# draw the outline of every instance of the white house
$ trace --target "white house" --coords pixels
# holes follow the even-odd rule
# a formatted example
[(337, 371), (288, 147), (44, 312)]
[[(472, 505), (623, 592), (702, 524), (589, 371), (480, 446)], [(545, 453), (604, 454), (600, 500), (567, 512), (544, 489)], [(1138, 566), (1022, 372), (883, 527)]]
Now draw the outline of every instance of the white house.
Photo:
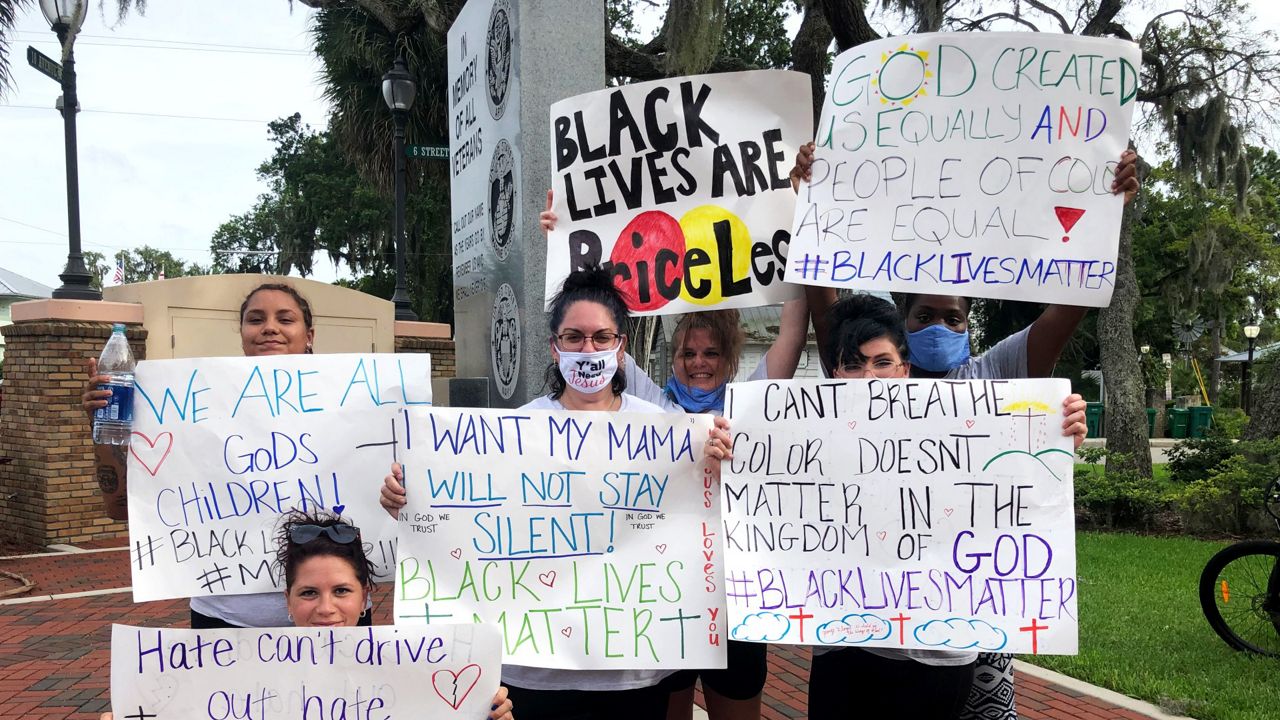
[[(51, 297), (52, 289), (40, 283), (7, 270), (0, 267), (0, 327), (11, 324), (10, 313), (10, 306), (17, 302)], [(0, 335), (0, 361), (4, 360), (4, 338)]]

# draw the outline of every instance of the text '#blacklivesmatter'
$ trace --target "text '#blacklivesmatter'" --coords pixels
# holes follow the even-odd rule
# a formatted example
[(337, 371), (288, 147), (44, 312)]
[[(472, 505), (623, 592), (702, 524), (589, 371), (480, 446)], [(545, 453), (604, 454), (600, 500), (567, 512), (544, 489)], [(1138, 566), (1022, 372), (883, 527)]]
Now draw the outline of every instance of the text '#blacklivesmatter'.
[[(698, 305), (713, 305), (782, 280), (790, 234), (787, 227), (749, 228), (741, 218), (715, 202), (721, 198), (741, 198), (790, 188), (787, 154), (782, 145), (781, 129), (766, 129), (756, 138), (726, 138), (703, 117), (714, 90), (708, 84), (683, 81), (676, 87), (660, 85), (629, 102), (622, 89), (609, 94), (607, 138), (579, 110), (553, 119), (556, 171), (561, 173), (570, 220), (575, 223), (647, 207), (662, 206), (700, 195), (712, 201), (686, 211), (679, 218), (660, 210), (649, 209), (632, 215), (613, 243), (608, 259), (604, 243), (596, 229), (577, 228), (569, 234), (570, 272), (597, 264), (609, 269), (632, 310), (654, 311), (677, 299)], [(709, 167), (700, 166), (692, 149), (710, 147)]]

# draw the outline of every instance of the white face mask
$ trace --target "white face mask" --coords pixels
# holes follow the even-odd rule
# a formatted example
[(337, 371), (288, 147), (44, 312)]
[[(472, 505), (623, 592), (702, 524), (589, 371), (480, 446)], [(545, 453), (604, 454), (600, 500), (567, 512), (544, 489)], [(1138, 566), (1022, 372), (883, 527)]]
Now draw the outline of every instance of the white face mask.
[(591, 352), (577, 352), (559, 351), (559, 369), (568, 386), (586, 394), (594, 394), (609, 386), (618, 368), (617, 348)]

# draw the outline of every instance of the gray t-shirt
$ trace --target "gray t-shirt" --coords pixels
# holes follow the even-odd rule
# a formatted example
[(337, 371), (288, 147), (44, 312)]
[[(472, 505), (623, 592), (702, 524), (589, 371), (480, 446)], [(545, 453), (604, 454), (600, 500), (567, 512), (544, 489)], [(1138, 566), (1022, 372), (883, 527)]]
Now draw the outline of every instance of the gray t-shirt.
[[(503, 684), (531, 690), (572, 690), (605, 691), (625, 690), (652, 687), (676, 671), (664, 669), (652, 670), (571, 670), (504, 664), (501, 677)], [(619, 412), (663, 413), (663, 408), (624, 392)], [(521, 409), (564, 410), (563, 405), (557, 400), (544, 395), (524, 405)]]
[(980, 356), (972, 357), (965, 363), (949, 371), (945, 377), (949, 379), (1019, 379), (1028, 377), (1027, 354), (1027, 346), (1030, 326), (1001, 341)]

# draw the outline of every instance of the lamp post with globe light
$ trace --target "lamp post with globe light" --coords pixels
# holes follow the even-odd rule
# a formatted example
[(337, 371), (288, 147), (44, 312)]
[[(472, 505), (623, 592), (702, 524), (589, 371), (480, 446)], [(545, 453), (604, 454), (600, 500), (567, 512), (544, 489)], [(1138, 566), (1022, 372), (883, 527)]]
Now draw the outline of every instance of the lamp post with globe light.
[(1251, 405), (1251, 367), (1253, 362), (1256, 339), (1260, 333), (1260, 327), (1255, 320), (1251, 320), (1242, 330), (1248, 341), (1248, 350), (1247, 359), (1244, 365), (1242, 381), (1242, 409), (1246, 415), (1250, 415)]
[(412, 309), (405, 278), (405, 228), (406, 178), (405, 129), (408, 113), (414, 102), (416, 94), (416, 84), (408, 71), (403, 57), (398, 57), (393, 66), (382, 78), (382, 91), (385, 102), (392, 112), (394, 123), (393, 155), (395, 164), (394, 177), (395, 213), (393, 230), (395, 243), (396, 273), (396, 284), (392, 299), (395, 309), (395, 320), (417, 321), (418, 317)]
[(101, 300), (101, 292), (91, 287), (92, 276), (85, 265), (81, 247), (76, 126), (76, 114), (79, 109), (76, 87), (76, 76), (72, 46), (86, 14), (85, 0), (39, 0), (41, 11), (57, 36), (63, 51), (61, 76), (62, 98), (60, 110), (64, 120), (64, 126), (69, 252), (64, 270), (59, 276), (63, 284), (52, 292), (53, 298), (66, 299)]

